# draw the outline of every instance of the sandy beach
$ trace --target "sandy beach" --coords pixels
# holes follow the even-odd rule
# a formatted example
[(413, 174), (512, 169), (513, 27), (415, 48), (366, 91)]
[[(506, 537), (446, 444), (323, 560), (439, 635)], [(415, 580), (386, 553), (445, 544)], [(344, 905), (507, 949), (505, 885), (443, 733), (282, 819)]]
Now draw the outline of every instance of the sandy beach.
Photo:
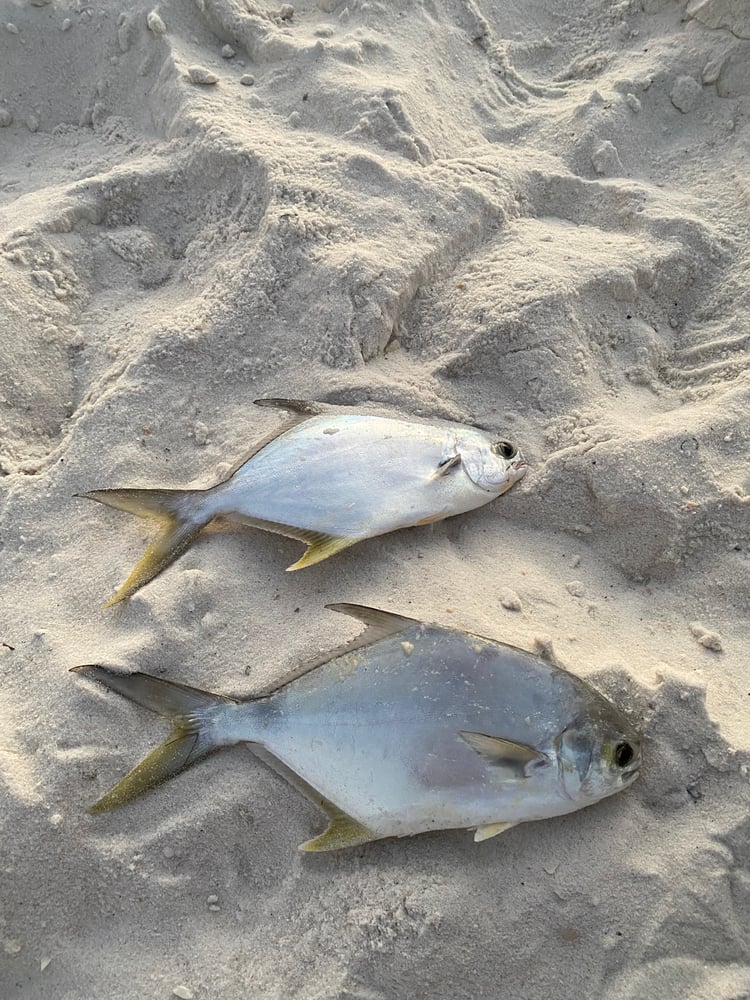
[[(601, 1000), (748, 1000), (750, 989), (750, 8), (746, 0), (528, 0), (299, 0), (169, 0), (165, 2), (0, 0), (0, 997), (4, 1000)], [(296, 848), (325, 826), (321, 813), (242, 745), (225, 751), (117, 812), (92, 816), (86, 809), (165, 734), (160, 719), (68, 673), (77, 663), (105, 663), (227, 694), (250, 696), (303, 660), (356, 635), (358, 623), (324, 609), (329, 603), (354, 601), (528, 647), (550, 641), (559, 660), (625, 710), (643, 736), (644, 766), (633, 788), (573, 815), (522, 825), (478, 845), (469, 831), (445, 831), (309, 857)], [(93, 488), (210, 486), (282, 419), (252, 402), (264, 396), (319, 400), (368, 412), (475, 422), (520, 445), (532, 468), (507, 495), (460, 517), (371, 539), (297, 574), (283, 572), (303, 552), (298, 541), (252, 529), (209, 530), (179, 561), (122, 606), (100, 610), (153, 537), (149, 523), (74, 497)]]

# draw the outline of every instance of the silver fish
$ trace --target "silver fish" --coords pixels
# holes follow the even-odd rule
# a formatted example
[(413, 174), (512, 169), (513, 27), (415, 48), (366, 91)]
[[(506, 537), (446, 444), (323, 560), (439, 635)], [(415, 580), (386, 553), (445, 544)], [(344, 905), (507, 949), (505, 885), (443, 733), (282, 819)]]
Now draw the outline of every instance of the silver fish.
[(140, 516), (160, 519), (163, 529), (105, 608), (131, 596), (184, 553), (200, 532), (215, 517), (236, 521), (299, 539), (307, 544), (306, 552), (288, 570), (310, 566), (361, 540), (402, 528), (433, 522), (479, 507), (505, 491), (525, 475), (527, 465), (516, 447), (477, 428), (449, 422), (428, 423), (357, 413), (329, 412), (316, 403), (262, 398), (255, 405), (277, 407), (294, 412), (294, 419), (261, 443), (231, 471), (226, 480), (209, 489), (175, 490), (147, 489), (101, 489), (80, 495)]
[(351, 642), (302, 666), (255, 699), (235, 700), (138, 673), (124, 674), (96, 664), (73, 668), (151, 710), (172, 718), (172, 734), (94, 805), (95, 813), (117, 807), (224, 746), (246, 743), (326, 811), (330, 824), (325, 832), (300, 846), (304, 851), (327, 851), (388, 837), (400, 837), (446, 828), (476, 828), (475, 840), (481, 841), (517, 824), (572, 812), (624, 789), (637, 778), (641, 761), (640, 745), (629, 724), (610, 702), (584, 682), (547, 659), (496, 641), (366, 607), (339, 603), (328, 607), (364, 621), (369, 627)]

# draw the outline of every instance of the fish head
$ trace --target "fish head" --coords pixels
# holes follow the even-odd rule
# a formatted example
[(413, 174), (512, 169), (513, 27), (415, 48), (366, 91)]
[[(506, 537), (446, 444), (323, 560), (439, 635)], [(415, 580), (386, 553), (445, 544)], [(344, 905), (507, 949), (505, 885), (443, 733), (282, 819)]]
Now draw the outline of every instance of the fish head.
[(556, 745), (561, 782), (566, 796), (577, 801), (592, 803), (621, 791), (632, 783), (639, 775), (641, 763), (641, 748), (639, 739), (629, 732), (626, 722), (614, 711), (582, 715), (557, 738)]
[(468, 477), (475, 485), (488, 492), (500, 495), (505, 492), (526, 474), (528, 466), (517, 446), (506, 440), (500, 440), (491, 436), (485, 432), (468, 428), (466, 433), (458, 437), (457, 446), (463, 468)]

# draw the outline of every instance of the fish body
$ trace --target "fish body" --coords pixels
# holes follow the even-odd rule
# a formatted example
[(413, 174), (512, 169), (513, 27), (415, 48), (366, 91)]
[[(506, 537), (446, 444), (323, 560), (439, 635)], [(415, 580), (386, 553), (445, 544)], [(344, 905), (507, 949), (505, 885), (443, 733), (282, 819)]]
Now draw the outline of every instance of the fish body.
[[(637, 777), (641, 751), (626, 721), (613, 705), (581, 679), (531, 653), (500, 642), (358, 606), (332, 606), (369, 622), (368, 632), (321, 663), (301, 668), (265, 697), (239, 702), (199, 693), (212, 701), (199, 711), (188, 728), (198, 750), (242, 743), (256, 745), (299, 787), (326, 810), (332, 822), (327, 832), (303, 847), (322, 850), (388, 837), (402, 837), (436, 829), (477, 828), (479, 840), (518, 823), (569, 813), (623, 789)], [(181, 759), (173, 767), (174, 736), (164, 744), (168, 766), (146, 767), (150, 781), (143, 785), (143, 763), (102, 799), (99, 808), (112, 808), (193, 762)], [(154, 709), (128, 689), (128, 677), (93, 666), (85, 669), (102, 682)]]
[(495, 487), (477, 485), (463, 469), (455, 474), (435, 475), (446, 456), (460, 453), (460, 448), (488, 449), (494, 441), (485, 432), (469, 427), (457, 429), (452, 425), (426, 424), (364, 414), (331, 414), (312, 417), (278, 436), (239, 468), (229, 480), (210, 492), (213, 516), (282, 523), (298, 529), (349, 538), (355, 541), (458, 514), (482, 505), (511, 486), (518, 478), (511, 469)]
[(318, 404), (296, 401), (258, 400), (261, 405), (278, 405), (295, 411), (293, 422), (261, 445), (222, 482), (207, 490), (104, 489), (83, 494), (104, 504), (163, 521), (163, 530), (109, 604), (131, 596), (183, 553), (206, 525), (216, 518), (240, 522), (300, 539), (308, 546), (304, 555), (288, 569), (297, 569), (314, 564), (363, 539), (406, 527), (437, 521), (481, 506), (507, 490), (525, 474), (527, 466), (518, 449), (480, 429), (450, 422), (431, 423), (359, 413), (323, 412)]

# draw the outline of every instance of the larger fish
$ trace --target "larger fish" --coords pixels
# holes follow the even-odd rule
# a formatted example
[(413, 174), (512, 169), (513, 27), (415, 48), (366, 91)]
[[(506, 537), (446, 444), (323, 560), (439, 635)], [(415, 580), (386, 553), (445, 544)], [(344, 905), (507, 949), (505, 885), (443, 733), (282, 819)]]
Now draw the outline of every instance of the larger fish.
[(516, 824), (572, 812), (622, 790), (638, 777), (640, 747), (623, 715), (589, 685), (549, 661), (503, 643), (361, 606), (340, 604), (329, 607), (363, 620), (370, 627), (354, 641), (301, 667), (259, 698), (239, 701), (171, 683), (142, 673), (122, 674), (96, 664), (73, 668), (172, 720), (174, 729), (167, 739), (97, 802), (92, 811), (108, 810), (151, 788), (223, 746), (247, 742), (328, 813), (329, 827), (324, 833), (300, 846), (305, 851), (323, 851), (445, 828), (476, 828), (475, 840), (483, 840)]
[(356, 413), (327, 412), (317, 403), (263, 398), (256, 405), (279, 407), (294, 412), (294, 419), (259, 445), (230, 472), (229, 478), (209, 489), (176, 490), (132, 489), (101, 489), (82, 495), (137, 515), (161, 519), (164, 528), (105, 608), (132, 595), (185, 552), (201, 530), (216, 517), (237, 521), (305, 541), (308, 550), (289, 570), (312, 565), (361, 540), (406, 527), (433, 522), (481, 506), (508, 489), (525, 474), (527, 466), (516, 447), (477, 428), (449, 422), (427, 423)]

